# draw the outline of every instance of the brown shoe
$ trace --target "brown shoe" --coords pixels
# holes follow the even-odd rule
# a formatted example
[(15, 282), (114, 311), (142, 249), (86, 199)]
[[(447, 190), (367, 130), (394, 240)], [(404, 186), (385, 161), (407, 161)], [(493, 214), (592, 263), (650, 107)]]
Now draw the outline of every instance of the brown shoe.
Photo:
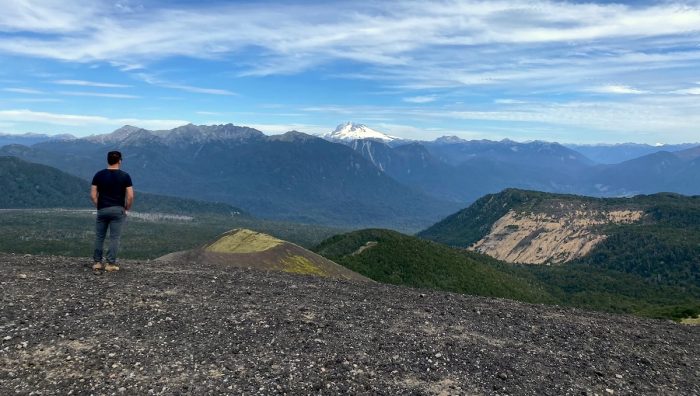
[(97, 275), (101, 275), (102, 271), (104, 268), (103, 264), (100, 262), (95, 262), (92, 267), (93, 274)]
[(120, 268), (117, 265), (108, 263), (105, 267), (105, 270), (108, 272), (112, 272), (119, 271)]

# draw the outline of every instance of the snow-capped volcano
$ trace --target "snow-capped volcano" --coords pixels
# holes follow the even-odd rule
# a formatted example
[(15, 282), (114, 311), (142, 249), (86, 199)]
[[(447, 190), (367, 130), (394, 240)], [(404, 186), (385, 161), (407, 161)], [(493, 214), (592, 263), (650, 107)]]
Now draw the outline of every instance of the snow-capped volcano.
[(380, 141), (388, 142), (399, 139), (399, 138), (385, 134), (381, 132), (372, 129), (362, 124), (356, 124), (348, 121), (347, 123), (338, 125), (338, 126), (333, 132), (323, 135), (322, 137), (328, 140), (353, 141), (351, 140), (365, 139), (382, 140)]

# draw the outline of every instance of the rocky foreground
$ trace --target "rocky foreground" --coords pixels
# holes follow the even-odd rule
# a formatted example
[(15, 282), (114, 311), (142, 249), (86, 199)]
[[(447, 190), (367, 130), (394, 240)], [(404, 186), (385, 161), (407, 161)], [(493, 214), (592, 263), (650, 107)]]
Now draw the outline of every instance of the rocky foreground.
[(672, 323), (547, 306), (366, 283), (352, 283), (298, 275), (233, 268), (204, 263), (164, 263), (124, 261), (120, 272), (95, 276), (86, 266), (88, 259), (0, 254), (0, 395), (23, 394), (411, 394), (700, 394), (700, 328)]

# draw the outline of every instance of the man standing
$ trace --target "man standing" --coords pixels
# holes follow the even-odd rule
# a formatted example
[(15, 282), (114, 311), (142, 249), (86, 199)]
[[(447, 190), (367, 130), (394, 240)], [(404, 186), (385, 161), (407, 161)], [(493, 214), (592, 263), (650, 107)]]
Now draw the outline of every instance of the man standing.
[[(110, 151), (107, 156), (108, 167), (96, 173), (92, 180), (91, 193), (92, 202), (97, 207), (96, 230), (96, 235), (93, 258), (94, 262), (93, 267), (94, 274), (100, 274), (103, 269), (109, 272), (118, 271), (117, 260), (122, 225), (126, 219), (126, 214), (133, 204), (134, 194), (130, 175), (120, 169), (122, 158), (120, 151)], [(103, 247), (108, 228), (109, 230), (109, 249), (107, 253), (107, 264), (103, 267)]]

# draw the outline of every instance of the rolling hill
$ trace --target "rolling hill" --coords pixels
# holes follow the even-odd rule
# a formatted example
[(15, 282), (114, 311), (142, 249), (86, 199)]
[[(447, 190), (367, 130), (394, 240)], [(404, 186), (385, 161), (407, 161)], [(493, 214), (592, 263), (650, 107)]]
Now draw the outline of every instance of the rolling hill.
[(311, 275), (329, 278), (359, 281), (368, 281), (370, 280), (313, 252), (292, 243), (261, 233), (245, 229), (233, 229), (219, 236), (216, 240), (196, 249), (168, 254), (156, 260), (163, 262), (177, 263), (193, 266), (203, 262), (223, 266), (232, 266), (260, 270), (285, 272), (306, 275)]
[(361, 274), (379, 282), (471, 294), (506, 298), (529, 302), (567, 305), (591, 309), (656, 317), (680, 319), (697, 315), (700, 311), (700, 292), (697, 288), (651, 283), (639, 275), (585, 264), (558, 266), (536, 266), (516, 265), (497, 260), (483, 254), (452, 248), (441, 244), (386, 230), (368, 229), (335, 236), (328, 239), (314, 249), (318, 253)]
[(550, 302), (554, 301), (540, 284), (513, 275), (496, 261), (487, 256), (471, 253), (463, 253), (446, 246), (388, 230), (376, 229), (366, 229), (332, 237), (321, 243), (314, 251), (359, 273), (379, 282), (487, 296), (502, 297), (531, 302)]

